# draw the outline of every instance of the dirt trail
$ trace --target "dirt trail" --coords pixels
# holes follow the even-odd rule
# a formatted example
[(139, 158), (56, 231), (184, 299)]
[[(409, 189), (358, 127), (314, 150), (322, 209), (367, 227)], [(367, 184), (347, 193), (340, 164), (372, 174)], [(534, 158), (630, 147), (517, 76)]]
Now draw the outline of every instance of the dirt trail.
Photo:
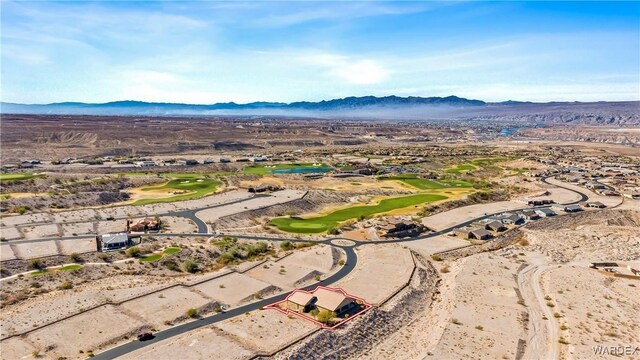
[(559, 346), (557, 341), (559, 334), (558, 328), (551, 309), (546, 303), (544, 291), (542, 290), (541, 281), (542, 275), (549, 270), (549, 266), (544, 258), (539, 257), (520, 271), (517, 276), (518, 287), (521, 293), (529, 312), (530, 325), (528, 335), (526, 348), (522, 359), (529, 359), (537, 358), (544, 359), (557, 359), (559, 356)]

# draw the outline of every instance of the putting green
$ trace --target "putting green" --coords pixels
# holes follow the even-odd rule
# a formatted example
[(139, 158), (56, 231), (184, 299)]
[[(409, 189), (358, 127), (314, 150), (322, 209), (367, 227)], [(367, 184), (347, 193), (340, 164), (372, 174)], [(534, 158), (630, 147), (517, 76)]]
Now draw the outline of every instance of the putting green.
[(220, 184), (220, 181), (206, 178), (202, 178), (199, 174), (188, 174), (192, 176), (187, 178), (186, 174), (179, 174), (181, 177), (171, 180), (166, 184), (158, 186), (142, 188), (141, 191), (156, 191), (161, 190), (169, 191), (174, 190), (181, 191), (187, 191), (187, 193), (166, 197), (142, 199), (133, 203), (133, 205), (144, 205), (156, 203), (161, 203), (188, 200), (199, 198), (211, 194), (215, 192)]
[(271, 220), (270, 224), (283, 231), (295, 233), (318, 233), (326, 231), (344, 221), (355, 218), (388, 212), (397, 209), (404, 208), (420, 204), (447, 199), (448, 197), (443, 195), (429, 194), (418, 194), (414, 195), (406, 196), (385, 199), (374, 205), (352, 206), (332, 212), (324, 216), (308, 218), (289, 217), (277, 218)]
[(448, 173), (458, 174), (469, 171), (478, 169), (475, 165), (469, 164), (460, 164), (453, 167), (447, 169), (447, 170), (444, 171)]
[(319, 229), (323, 227), (323, 224), (317, 223), (311, 223), (297, 222), (293, 222), (288, 225), (292, 227), (292, 228), (309, 229)]

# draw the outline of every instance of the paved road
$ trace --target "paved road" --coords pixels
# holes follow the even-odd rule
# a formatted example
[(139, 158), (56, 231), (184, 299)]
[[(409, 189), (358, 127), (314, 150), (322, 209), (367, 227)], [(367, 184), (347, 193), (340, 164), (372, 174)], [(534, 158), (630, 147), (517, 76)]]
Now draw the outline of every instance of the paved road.
[(541, 181), (549, 185), (554, 186), (568, 190), (576, 193), (580, 195), (581, 199), (576, 201), (564, 204), (562, 205), (572, 205), (577, 204), (581, 202), (585, 202), (589, 200), (589, 198), (586, 194), (576, 190), (566, 187), (563, 186), (550, 183), (546, 180), (550, 177), (544, 177), (540, 179), (542, 180)]
[[(137, 340), (118, 346), (95, 355), (94, 359), (113, 359), (144, 347), (196, 329), (216, 323), (260, 308), (282, 300), (289, 294), (284, 293), (263, 300), (235, 308), (229, 309), (225, 312), (202, 318), (198, 320), (178, 325), (162, 331), (155, 333), (153, 339), (142, 342)], [(346, 254), (346, 263), (336, 273), (321, 281), (304, 287), (305, 290), (310, 290), (319, 285), (331, 284), (343, 278), (353, 270), (357, 264), (357, 256), (353, 247), (342, 247)]]

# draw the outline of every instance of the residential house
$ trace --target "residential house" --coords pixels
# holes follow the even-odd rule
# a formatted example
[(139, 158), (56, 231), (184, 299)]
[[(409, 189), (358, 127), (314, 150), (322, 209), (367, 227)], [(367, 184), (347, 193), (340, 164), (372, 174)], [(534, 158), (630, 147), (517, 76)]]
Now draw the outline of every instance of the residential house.
[(551, 217), (557, 215), (554, 211), (548, 208), (542, 208), (540, 209), (536, 209), (534, 210), (539, 216), (544, 217)]
[(123, 249), (129, 246), (131, 243), (128, 233), (119, 233), (117, 234), (105, 234), (97, 236), (96, 239), (98, 250), (103, 251), (109, 251)]
[(337, 317), (357, 306), (355, 299), (349, 296), (343, 290), (322, 287), (318, 287), (310, 292), (302, 290), (296, 290), (287, 297), (286, 302), (286, 306), (288, 309), (303, 313), (308, 313), (315, 309), (319, 311), (327, 311), (335, 313)]
[(468, 239), (487, 240), (493, 238), (493, 234), (490, 232), (484, 229), (477, 229), (473, 230), (468, 233)]
[(504, 231), (508, 228), (500, 221), (494, 220), (495, 221), (491, 221), (484, 225), (486, 230), (496, 231), (499, 232)]
[(596, 201), (592, 201), (594, 202), (588, 202), (584, 205), (587, 207), (594, 208), (604, 208), (607, 206), (602, 203), (603, 202)]
[(509, 225), (513, 224), (514, 225), (519, 225), (523, 223), (524, 223), (524, 219), (516, 214), (504, 214), (499, 220), (504, 224)]
[(400, 219), (391, 219), (386, 221), (378, 223), (377, 227), (382, 233), (382, 237), (401, 237), (416, 236), (425, 231), (425, 227), (414, 222)]
[(141, 219), (134, 222), (127, 220), (127, 230), (133, 232), (159, 231), (160, 229), (161, 223), (159, 219), (152, 218), (146, 217), (148, 218)]

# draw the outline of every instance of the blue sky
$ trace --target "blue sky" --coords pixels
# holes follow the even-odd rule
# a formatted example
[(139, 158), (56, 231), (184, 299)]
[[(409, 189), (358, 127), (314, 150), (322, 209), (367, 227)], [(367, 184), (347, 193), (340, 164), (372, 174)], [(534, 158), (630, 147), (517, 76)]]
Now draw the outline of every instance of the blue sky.
[(362, 95), (437, 96), (455, 95), (489, 101), (518, 100), (551, 101), (640, 100), (640, 2), (361, 2), (115, 2), (15, 2), (2, 0), (1, 67), (2, 101), (29, 103), (71, 101), (98, 102), (130, 100), (195, 103), (318, 100)]

